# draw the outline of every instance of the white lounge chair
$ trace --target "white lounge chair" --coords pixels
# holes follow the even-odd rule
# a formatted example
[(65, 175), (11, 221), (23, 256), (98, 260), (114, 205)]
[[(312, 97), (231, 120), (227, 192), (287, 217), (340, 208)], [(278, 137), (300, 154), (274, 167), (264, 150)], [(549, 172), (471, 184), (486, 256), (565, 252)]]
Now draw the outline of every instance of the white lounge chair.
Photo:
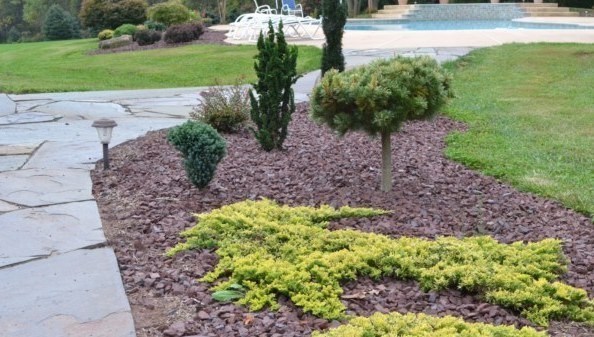
[(316, 35), (321, 25), (321, 20), (308, 17), (301, 17), (289, 15), (284, 15), (253, 13), (240, 15), (236, 21), (230, 24), (231, 29), (227, 35), (231, 38), (238, 40), (242, 39), (246, 39), (250, 41), (256, 41), (261, 31), (267, 31), (269, 22), (271, 20), (273, 25), (277, 30), (282, 20), (285, 36), (290, 37), (317, 39)]

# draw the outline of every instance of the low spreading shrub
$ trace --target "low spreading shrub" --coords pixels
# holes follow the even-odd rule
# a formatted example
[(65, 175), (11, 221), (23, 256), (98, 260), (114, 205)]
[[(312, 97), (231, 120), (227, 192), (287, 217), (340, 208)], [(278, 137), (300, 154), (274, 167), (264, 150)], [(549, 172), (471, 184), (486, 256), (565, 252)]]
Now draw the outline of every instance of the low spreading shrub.
[(203, 122), (212, 126), (220, 132), (234, 132), (239, 130), (249, 118), (250, 110), (250, 103), (247, 89), (239, 84), (238, 80), (235, 85), (229, 87), (217, 85), (202, 93), (202, 103), (190, 113), (190, 117)]
[(192, 121), (187, 122), (170, 130), (168, 134), (168, 140), (183, 156), (186, 173), (192, 184), (199, 188), (206, 187), (214, 176), (218, 164), (226, 154), (226, 142), (218, 133), (215, 129), (210, 126), (200, 122)]
[(204, 29), (201, 24), (193, 23), (188, 23), (186, 24), (174, 25), (168, 28), (165, 34), (165, 42), (170, 44), (175, 43), (179, 43), (190, 42), (194, 40), (198, 40), (200, 36), (204, 33)]
[(536, 324), (547, 326), (550, 319), (581, 321), (594, 325), (594, 302), (588, 298), (586, 291), (555, 281), (565, 269), (560, 240), (548, 239), (533, 243), (501, 244), (488, 236), (461, 238), (443, 237), (433, 240), (403, 237), (395, 239), (382, 235), (351, 230), (327, 230), (327, 221), (340, 218), (371, 216), (386, 213), (378, 210), (344, 207), (336, 210), (324, 205), (320, 208), (280, 206), (269, 200), (242, 202), (226, 206), (198, 216), (199, 224), (181, 233), (187, 240), (168, 251), (169, 256), (188, 249), (216, 247), (220, 260), (215, 270), (207, 274), (202, 280), (208, 282), (225, 279), (212, 289), (225, 290), (236, 284), (245, 288), (245, 296), (238, 301), (256, 311), (267, 306), (278, 309), (277, 295), (285, 295), (305, 311), (329, 319), (343, 319), (345, 307), (339, 299), (343, 291), (339, 282), (365, 276), (374, 278), (387, 277), (417, 280), (424, 290), (439, 290), (445, 288), (455, 288), (471, 293), (482, 294), (487, 301), (516, 310)]
[(109, 29), (104, 29), (106, 30), (102, 30), (97, 36), (97, 37), (100, 41), (107, 40), (113, 38), (114, 34), (114, 31)]
[(151, 45), (161, 40), (161, 37), (162, 33), (158, 31), (146, 29), (139, 29), (134, 35), (134, 39), (140, 46)]
[(512, 326), (501, 325), (497, 326), (481, 323), (467, 323), (461, 319), (449, 316), (439, 318), (424, 314), (408, 314), (404, 315), (397, 313), (384, 314), (376, 313), (369, 317), (358, 317), (351, 320), (348, 324), (332, 329), (324, 333), (314, 332), (311, 337), (385, 337), (396, 336), (419, 337), (452, 337), (456, 336), (485, 337), (503, 336), (508, 337), (547, 337), (546, 333), (537, 331), (529, 326), (518, 329)]
[(118, 37), (124, 35), (129, 35), (134, 36), (137, 30), (137, 29), (136, 25), (130, 24), (122, 24), (114, 30), (113, 35), (113, 37)]

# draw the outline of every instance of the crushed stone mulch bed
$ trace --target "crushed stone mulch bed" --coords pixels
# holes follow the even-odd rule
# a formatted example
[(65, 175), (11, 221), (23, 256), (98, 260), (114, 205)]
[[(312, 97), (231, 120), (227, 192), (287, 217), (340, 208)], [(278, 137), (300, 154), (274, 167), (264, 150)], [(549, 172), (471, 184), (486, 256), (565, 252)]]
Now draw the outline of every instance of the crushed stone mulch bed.
[[(115, 249), (134, 316), (138, 336), (196, 336), (207, 337), (247, 336), (294, 337), (310, 336), (312, 331), (337, 326), (342, 322), (324, 320), (304, 313), (285, 298), (280, 298), (281, 310), (253, 312), (234, 304), (213, 302), (207, 285), (196, 281), (217, 264), (215, 250), (190, 251), (171, 258), (164, 258), (164, 251), (181, 241), (178, 232), (195, 224), (192, 213), (206, 212), (224, 205), (248, 199), (271, 198), (283, 204), (317, 206), (321, 204), (373, 207), (394, 211), (390, 215), (367, 219), (349, 219), (332, 223), (331, 229), (350, 228), (393, 236), (416, 236), (421, 237), (489, 235), (504, 243), (558, 238), (564, 240), (564, 251), (569, 260), (569, 270), (561, 280), (594, 294), (594, 226), (589, 218), (568, 209), (556, 202), (518, 191), (489, 177), (484, 176), (444, 157), (444, 136), (455, 130), (463, 130), (465, 126), (442, 116), (431, 122), (414, 122), (406, 124), (401, 133), (393, 135), (394, 189), (389, 194), (379, 191), (381, 160), (380, 141), (361, 134), (351, 134), (339, 139), (328, 128), (313, 124), (308, 115), (307, 104), (301, 103), (293, 117), (283, 152), (264, 153), (249, 132), (225, 135), (229, 153), (219, 165), (215, 178), (204, 190), (195, 189), (186, 178), (181, 157), (166, 141), (166, 130), (156, 131), (111, 149), (112, 170), (104, 173), (99, 162), (92, 174), (94, 194), (98, 203), (109, 245)], [(423, 293), (416, 282), (387, 279), (376, 281), (363, 278), (344, 284), (343, 300), (349, 314), (366, 316), (378, 311), (419, 312), (441, 316), (448, 314), (470, 321), (521, 326), (532, 325), (516, 313), (485, 302), (480, 297), (455, 290)], [(550, 336), (579, 337), (594, 336), (594, 329), (576, 323), (552, 322), (549, 331)]]

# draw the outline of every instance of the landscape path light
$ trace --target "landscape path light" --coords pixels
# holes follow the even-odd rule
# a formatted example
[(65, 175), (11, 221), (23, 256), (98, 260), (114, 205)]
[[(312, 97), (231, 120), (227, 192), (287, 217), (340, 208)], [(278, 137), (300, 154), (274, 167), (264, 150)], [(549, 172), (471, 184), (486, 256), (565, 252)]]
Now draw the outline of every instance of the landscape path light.
[(112, 120), (103, 118), (93, 122), (92, 127), (96, 127), (99, 139), (103, 146), (103, 156), (104, 170), (109, 170), (109, 162), (108, 145), (111, 140), (113, 128), (117, 126), (117, 123)]

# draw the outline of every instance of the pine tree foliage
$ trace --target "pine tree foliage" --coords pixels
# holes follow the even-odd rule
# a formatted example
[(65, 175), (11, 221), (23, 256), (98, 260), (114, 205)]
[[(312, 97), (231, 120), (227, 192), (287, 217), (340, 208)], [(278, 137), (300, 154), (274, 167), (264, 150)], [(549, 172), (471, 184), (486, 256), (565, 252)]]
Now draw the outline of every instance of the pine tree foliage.
[(269, 24), (269, 29), (266, 38), (261, 32), (257, 43), (258, 53), (254, 67), (259, 81), (253, 84), (254, 90), (250, 92), (250, 99), (251, 107), (250, 116), (258, 130), (252, 130), (257, 140), (265, 151), (280, 150), (287, 135), (287, 130), (292, 114), (295, 110), (294, 93), (291, 87), (298, 78), (296, 71), (296, 63), (298, 52), (296, 47), (288, 46), (285, 39), (281, 22), (276, 33), (271, 21)]
[(341, 72), (345, 70), (345, 65), (344, 56), (342, 52), (342, 39), (347, 15), (345, 6), (338, 1), (340, 0), (322, 0), (322, 28), (326, 38), (326, 43), (323, 45), (321, 71), (323, 76), (328, 70), (335, 69)]
[(72, 16), (59, 5), (55, 4), (50, 7), (46, 16), (43, 27), (43, 32), (47, 40), (64, 40), (78, 37), (78, 23)]
[(390, 191), (392, 186), (391, 175), (392, 164), (391, 159), (391, 145), (390, 134), (398, 131), (403, 123), (408, 120), (425, 119), (434, 116), (452, 95), (449, 76), (431, 57), (419, 57), (415, 58), (397, 57), (390, 60), (379, 60), (368, 65), (341, 73), (334, 69), (329, 71), (322, 79), (321, 83), (313, 89), (311, 100), (311, 115), (317, 122), (326, 124), (341, 136), (348, 132), (360, 130), (372, 135), (380, 134), (382, 142), (382, 191)]

